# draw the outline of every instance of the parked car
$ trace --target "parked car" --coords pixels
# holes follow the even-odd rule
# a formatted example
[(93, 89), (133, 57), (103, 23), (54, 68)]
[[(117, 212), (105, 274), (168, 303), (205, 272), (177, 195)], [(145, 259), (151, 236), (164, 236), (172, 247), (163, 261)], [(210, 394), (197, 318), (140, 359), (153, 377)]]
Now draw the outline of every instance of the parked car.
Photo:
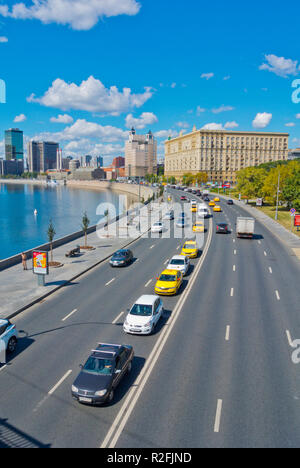
[(162, 316), (164, 310), (163, 303), (161, 299), (154, 295), (142, 295), (136, 302), (128, 312), (128, 314), (123, 325), (123, 329), (125, 333), (137, 334), (144, 335), (149, 335), (154, 332), (155, 327)]
[(0, 340), (4, 343), (5, 351), (8, 353), (13, 353), (15, 350), (17, 346), (18, 337), (18, 333), (15, 325), (10, 322), (9, 320), (5, 319), (0, 319)]
[(122, 267), (127, 265), (131, 263), (133, 259), (133, 252), (128, 249), (123, 249), (114, 253), (109, 263), (110, 263), (111, 267)]

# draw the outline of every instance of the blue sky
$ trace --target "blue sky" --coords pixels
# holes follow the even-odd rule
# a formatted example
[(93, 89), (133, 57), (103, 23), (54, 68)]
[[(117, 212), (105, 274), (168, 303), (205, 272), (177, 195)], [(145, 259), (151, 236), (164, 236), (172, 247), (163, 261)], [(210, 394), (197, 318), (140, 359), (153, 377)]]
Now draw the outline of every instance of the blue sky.
[(259, 2), (255, 0), (246, 6), (238, 1), (225, 2), (218, 0), (209, 3), (198, 0), (88, 0), (23, 0), (23, 7), (20, 0), (0, 0), (0, 78), (5, 81), (7, 89), (6, 104), (0, 104), (0, 158), (4, 152), (2, 137), (6, 128), (19, 127), (24, 131), (25, 141), (35, 138), (59, 141), (64, 150), (64, 155), (79, 156), (85, 154), (104, 155), (106, 164), (115, 156), (122, 154), (128, 130), (133, 123), (140, 134), (151, 129), (157, 136), (159, 144), (159, 155), (163, 157), (163, 142), (170, 133), (174, 137), (182, 129), (187, 133), (193, 126), (236, 130), (282, 131), (290, 133), (290, 147), (300, 146), (300, 105), (292, 102), (292, 81), (300, 78), (299, 59), (299, 32), (293, 20), (299, 16), (300, 8), (295, 2)]

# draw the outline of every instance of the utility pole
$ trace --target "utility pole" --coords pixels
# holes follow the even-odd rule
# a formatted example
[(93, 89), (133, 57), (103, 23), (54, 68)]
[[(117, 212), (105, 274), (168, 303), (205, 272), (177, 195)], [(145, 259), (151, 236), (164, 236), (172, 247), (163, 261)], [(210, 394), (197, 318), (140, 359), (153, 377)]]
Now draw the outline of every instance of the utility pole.
[(278, 211), (279, 201), (279, 197), (280, 189), (279, 191), (280, 185), (280, 169), (279, 171), (278, 178), (277, 195), (276, 210), (275, 219), (277, 222), (278, 218)]

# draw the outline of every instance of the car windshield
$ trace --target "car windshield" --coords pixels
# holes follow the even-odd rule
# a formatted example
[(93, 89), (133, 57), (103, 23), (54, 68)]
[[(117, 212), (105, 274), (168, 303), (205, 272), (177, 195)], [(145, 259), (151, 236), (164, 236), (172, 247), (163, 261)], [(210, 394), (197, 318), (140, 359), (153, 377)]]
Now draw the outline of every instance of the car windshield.
[(192, 243), (186, 243), (184, 246), (185, 249), (191, 249), (195, 248), (196, 244)]
[(168, 282), (172, 282), (176, 281), (176, 277), (177, 276), (173, 275), (162, 274), (159, 279), (161, 281)]
[(126, 256), (126, 252), (116, 252), (113, 256), (113, 258), (124, 258)]
[(135, 304), (132, 309), (131, 308), (130, 314), (136, 316), (151, 316), (152, 314), (152, 306), (150, 305)]
[(184, 265), (184, 260), (182, 259), (174, 259), (172, 260), (171, 260), (170, 264), (173, 265)]
[(160, 223), (154, 223), (154, 226), (159, 227), (163, 225)]
[(83, 372), (96, 375), (112, 375), (113, 363), (111, 360), (109, 360), (97, 358), (91, 356), (88, 360), (84, 366), (83, 371)]

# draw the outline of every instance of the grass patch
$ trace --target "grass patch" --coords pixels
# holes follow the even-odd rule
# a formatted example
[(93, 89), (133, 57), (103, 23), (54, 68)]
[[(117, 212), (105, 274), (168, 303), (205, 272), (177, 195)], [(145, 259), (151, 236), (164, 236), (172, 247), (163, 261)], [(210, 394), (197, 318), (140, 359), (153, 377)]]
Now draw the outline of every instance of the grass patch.
[[(297, 231), (297, 228), (293, 226), (294, 221), (293, 218), (291, 223), (291, 218), (290, 213), (288, 209), (284, 207), (279, 207), (278, 212), (278, 218), (277, 222), (291, 232), (295, 233), (300, 239), (300, 231)], [(274, 206), (264, 206), (262, 207), (257, 207), (258, 210), (260, 210), (274, 220), (275, 220), (276, 211), (276, 207)]]

